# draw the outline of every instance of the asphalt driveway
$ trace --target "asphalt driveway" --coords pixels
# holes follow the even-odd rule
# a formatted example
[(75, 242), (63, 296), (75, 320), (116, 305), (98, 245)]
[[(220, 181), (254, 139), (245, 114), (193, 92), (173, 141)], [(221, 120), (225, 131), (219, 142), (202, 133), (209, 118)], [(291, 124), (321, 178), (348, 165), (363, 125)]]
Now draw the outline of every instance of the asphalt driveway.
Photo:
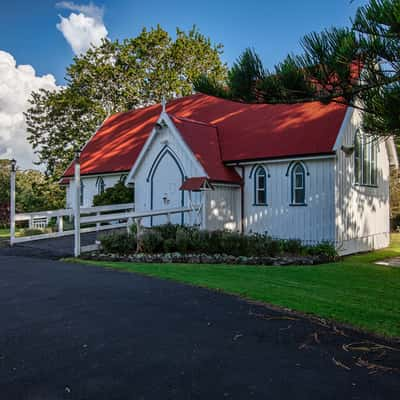
[(247, 399), (398, 399), (400, 394), (400, 359), (392, 344), (380, 341), (374, 351), (358, 350), (354, 342), (377, 341), (373, 338), (346, 331), (340, 331), (307, 320), (290, 317), (227, 295), (128, 273), (37, 258), (16, 257), (3, 255), (0, 259), (0, 398), (5, 400), (22, 399), (48, 400), (63, 399)]

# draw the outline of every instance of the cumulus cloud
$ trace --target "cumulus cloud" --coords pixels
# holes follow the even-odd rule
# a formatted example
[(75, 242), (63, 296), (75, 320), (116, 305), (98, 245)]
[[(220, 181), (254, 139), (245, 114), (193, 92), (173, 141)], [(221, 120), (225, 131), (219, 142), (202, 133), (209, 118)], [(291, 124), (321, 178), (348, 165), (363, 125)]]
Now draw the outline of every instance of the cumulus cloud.
[(68, 17), (64, 17), (60, 15), (60, 22), (56, 25), (58, 30), (62, 32), (63, 35), (71, 47), (74, 53), (78, 55), (84, 53), (89, 49), (91, 45), (97, 46), (101, 44), (101, 40), (107, 36), (108, 32), (103, 22), (104, 9), (91, 3), (84, 5), (77, 4), (69, 1), (63, 1), (56, 4), (57, 7), (72, 11)]
[(35, 71), (31, 65), (21, 65), (17, 66), (16, 61), (11, 54), (0, 50), (0, 158), (5, 159), (15, 158), (21, 168), (33, 168), (33, 161), (36, 160), (33, 150), (27, 139), (27, 130), (25, 118), (23, 114), (29, 106), (29, 99), (32, 91), (36, 91), (42, 88), (49, 90), (56, 90), (57, 86), (54, 76), (50, 74), (42, 76), (37, 76)]

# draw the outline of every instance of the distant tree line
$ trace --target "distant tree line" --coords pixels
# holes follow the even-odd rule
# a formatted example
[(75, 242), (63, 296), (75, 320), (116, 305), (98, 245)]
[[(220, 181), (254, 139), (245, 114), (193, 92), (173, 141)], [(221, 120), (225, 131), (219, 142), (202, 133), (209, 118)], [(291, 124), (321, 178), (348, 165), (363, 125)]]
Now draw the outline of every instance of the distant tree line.
[[(36, 211), (57, 209), (65, 207), (65, 191), (55, 182), (50, 179), (42, 172), (35, 170), (17, 170), (16, 175), (16, 208), (17, 212), (32, 212)], [(10, 173), (11, 169), (9, 160), (0, 160), (0, 227), (4, 226), (8, 226), (9, 222), (10, 186)]]

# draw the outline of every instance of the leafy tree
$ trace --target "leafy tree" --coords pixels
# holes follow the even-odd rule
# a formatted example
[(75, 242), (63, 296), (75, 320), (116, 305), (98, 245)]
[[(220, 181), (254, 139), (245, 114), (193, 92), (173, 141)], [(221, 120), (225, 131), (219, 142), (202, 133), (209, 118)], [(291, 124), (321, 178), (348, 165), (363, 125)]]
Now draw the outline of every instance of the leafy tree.
[(226, 75), (226, 67), (221, 61), (222, 46), (214, 44), (194, 27), (187, 32), (177, 29), (176, 38), (172, 39), (161, 27), (149, 30), (144, 29), (137, 37), (120, 42), (104, 40), (99, 47), (89, 49), (85, 54), (75, 57), (73, 63), (68, 67), (66, 77), (67, 85), (56, 92), (42, 90), (33, 94), (30, 107), (26, 114), (29, 135), (28, 139), (39, 156), (39, 163), (44, 164), (48, 175), (59, 175), (67, 166), (72, 159), (76, 149), (80, 149), (97, 129), (105, 118), (112, 113), (129, 110), (161, 101), (162, 97), (169, 98), (193, 94), (193, 82), (204, 73), (216, 82), (223, 82)]
[[(17, 212), (31, 212), (64, 208), (65, 204), (65, 191), (56, 183), (51, 180), (44, 174), (39, 171), (31, 170), (17, 170), (16, 175), (16, 208)], [(0, 225), (1, 226), (8, 224), (9, 218), (8, 212), (10, 201), (10, 160), (0, 160)], [(3, 213), (1, 210), (8, 210)]]
[(10, 193), (10, 161), (8, 160), (0, 160), (0, 206), (9, 203)]
[(30, 212), (48, 210), (59, 209), (65, 207), (65, 190), (59, 186), (56, 182), (51, 181), (48, 177), (39, 171), (35, 170), (27, 170), (23, 171), (17, 171), (16, 178), (16, 207), (17, 211)]

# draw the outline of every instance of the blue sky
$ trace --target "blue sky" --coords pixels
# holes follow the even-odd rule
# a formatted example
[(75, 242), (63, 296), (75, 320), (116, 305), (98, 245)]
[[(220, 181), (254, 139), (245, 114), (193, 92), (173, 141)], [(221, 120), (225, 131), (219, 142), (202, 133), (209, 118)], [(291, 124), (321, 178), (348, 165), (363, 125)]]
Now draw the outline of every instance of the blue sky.
[(93, 4), (85, 0), (3, 0), (0, 15), (0, 158), (16, 158), (22, 168), (30, 168), (37, 159), (27, 139), (27, 129), (24, 114), (28, 107), (31, 93), (40, 89), (56, 90), (57, 86), (65, 84), (64, 80), (66, 67), (71, 63), (74, 55), (85, 52), (91, 43), (100, 44), (101, 38), (122, 39), (136, 36), (143, 27), (151, 28), (159, 24), (174, 36), (176, 27), (187, 31), (195, 24), (203, 34), (211, 38), (212, 42), (224, 44), (223, 61), (231, 65), (246, 47), (252, 47), (257, 51), (267, 67), (271, 68), (291, 52), (299, 52), (299, 40), (304, 34), (333, 26), (344, 26), (349, 24), (357, 6), (361, 5), (367, 0), (283, 0), (279, 1), (263, 0), (230, 0), (225, 1), (217, 0), (188, 1), (178, 0), (93, 0)]
[[(298, 41), (304, 34), (314, 30), (320, 30), (326, 27), (347, 25), (357, 6), (365, 2), (361, 0), (336, 0), (332, 1), (316, 0), (284, 0), (278, 1), (262, 0), (232, 1), (208, 0), (199, 1), (165, 0), (105, 0), (92, 2), (96, 5), (104, 7), (104, 24), (111, 39), (135, 36), (144, 27), (154, 26), (158, 23), (172, 34), (177, 27), (188, 29), (194, 24), (213, 41), (222, 43), (225, 47), (223, 58), (229, 64), (248, 46), (254, 47), (267, 66), (272, 66), (291, 51), (298, 51)], [(8, 52), (13, 55), (18, 64), (31, 64), (39, 75), (50, 73), (56, 77), (57, 83), (62, 84), (66, 66), (72, 61), (73, 52), (56, 25), (60, 20), (59, 15), (68, 16), (72, 11), (56, 7), (56, 0), (16, 0), (3, 2), (0, 17), (0, 49)], [(79, 0), (75, 3), (86, 4), (89, 2)]]

